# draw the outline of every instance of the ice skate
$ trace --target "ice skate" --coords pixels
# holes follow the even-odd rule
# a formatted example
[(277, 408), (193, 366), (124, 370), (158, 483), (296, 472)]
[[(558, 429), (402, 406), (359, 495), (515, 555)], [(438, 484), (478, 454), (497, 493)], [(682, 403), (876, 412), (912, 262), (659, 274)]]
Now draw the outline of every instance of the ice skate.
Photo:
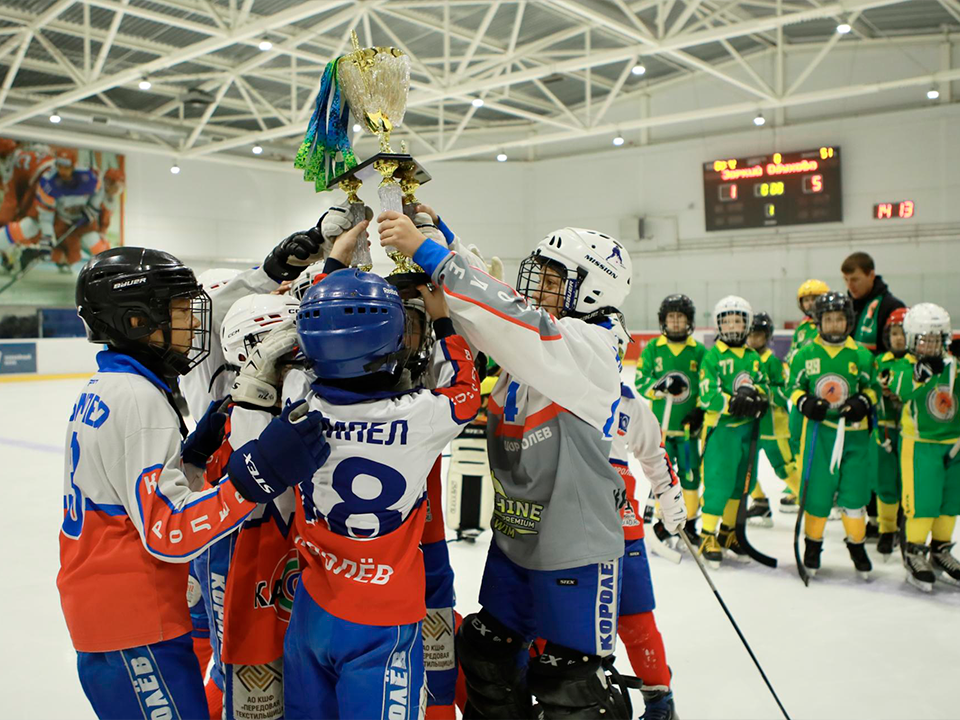
[(721, 525), (717, 538), (718, 542), (728, 556), (737, 561), (745, 563), (750, 561), (749, 556), (739, 542), (736, 536), (734, 528), (726, 527)]
[(788, 514), (796, 514), (798, 511), (798, 500), (796, 496), (792, 494), (786, 494), (779, 499), (779, 511)]
[(934, 572), (939, 579), (948, 584), (956, 586), (960, 586), (960, 562), (950, 552), (956, 543), (942, 543), (935, 541), (931, 543), (930, 558), (930, 563)]
[(810, 538), (805, 538), (805, 550), (803, 560), (803, 564), (809, 576), (814, 578), (821, 565), (821, 557), (823, 540), (814, 540)]
[(656, 688), (642, 688), (641, 692), (644, 700), (645, 709), (639, 720), (679, 720), (675, 707), (672, 690), (660, 686)]
[(872, 564), (866, 552), (865, 546), (864, 542), (853, 542), (846, 539), (846, 544), (852, 561), (859, 576), (865, 580), (869, 578), (869, 574), (872, 570)]
[(764, 497), (753, 500), (747, 511), (746, 515), (748, 523), (755, 526), (769, 528), (773, 527), (772, 513), (770, 507), (769, 499)]
[(904, 565), (907, 571), (906, 582), (924, 592), (932, 592), (936, 577), (928, 557), (929, 547), (922, 544), (908, 542), (905, 546)]
[(723, 552), (717, 538), (716, 534), (704, 531), (700, 536), (700, 543), (698, 552), (709, 565), (714, 569), (719, 569), (721, 563), (723, 558)]
[(881, 532), (878, 539), (877, 550), (880, 555), (883, 562), (887, 563), (892, 556), (894, 548), (898, 545), (896, 532)]
[(694, 547), (698, 547), (700, 543), (700, 536), (697, 530), (696, 523), (696, 518), (692, 518), (687, 520), (682, 530), (686, 535), (690, 542)]

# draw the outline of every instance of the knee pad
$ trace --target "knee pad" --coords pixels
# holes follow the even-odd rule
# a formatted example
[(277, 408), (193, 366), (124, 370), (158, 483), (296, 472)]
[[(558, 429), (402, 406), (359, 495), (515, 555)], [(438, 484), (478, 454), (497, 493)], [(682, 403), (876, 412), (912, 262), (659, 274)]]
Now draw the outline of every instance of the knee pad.
[(853, 518), (862, 518), (867, 515), (867, 511), (865, 507), (861, 507), (859, 508), (841, 508), (841, 512), (848, 517)]
[(536, 696), (545, 718), (593, 719), (600, 718), (627, 720), (632, 717), (632, 708), (628, 697), (612, 682), (607, 670), (613, 668), (613, 656), (602, 657), (585, 653), (548, 642), (543, 653), (530, 663), (527, 676), (530, 691)]
[(523, 668), (518, 666), (518, 654), (527, 646), (522, 637), (505, 626), (485, 611), (465, 616), (456, 636), (456, 651), (467, 689), (467, 699), (463, 714), (466, 720), (473, 718), (532, 718), (532, 696), (526, 686)]

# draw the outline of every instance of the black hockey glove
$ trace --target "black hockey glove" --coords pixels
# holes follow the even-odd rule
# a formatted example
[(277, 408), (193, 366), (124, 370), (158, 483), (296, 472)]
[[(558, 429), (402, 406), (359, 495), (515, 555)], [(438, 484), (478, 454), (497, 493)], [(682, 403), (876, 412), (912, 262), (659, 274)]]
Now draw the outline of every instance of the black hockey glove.
[(857, 423), (866, 418), (870, 411), (872, 404), (869, 399), (861, 393), (857, 394), (849, 398), (840, 409), (840, 415), (849, 423)]
[(756, 393), (755, 389), (749, 386), (743, 386), (736, 391), (731, 397), (729, 404), (729, 413), (736, 417), (750, 417), (755, 415), (755, 409), (753, 403), (753, 397)]
[(826, 417), (827, 412), (829, 408), (829, 403), (823, 399), (809, 394), (802, 395), (797, 404), (797, 409), (808, 419), (815, 422), (822, 422)]
[(683, 422), (683, 424), (688, 426), (690, 435), (695, 436), (699, 434), (702, 428), (704, 420), (704, 412), (700, 407), (696, 407), (688, 413)]
[(938, 376), (943, 372), (945, 366), (944, 359), (938, 355), (931, 357), (926, 357), (918, 361), (914, 367), (914, 380), (921, 385), (933, 377)]
[(264, 261), (263, 268), (269, 277), (277, 282), (281, 282), (295, 279), (305, 267), (321, 259), (323, 242), (323, 238), (318, 226), (307, 230), (294, 233), (283, 240), (270, 252)]
[(689, 384), (684, 376), (676, 374), (673, 374), (662, 377), (653, 387), (654, 391), (660, 393), (667, 393), (671, 395), (678, 396), (682, 394), (689, 388)]
[(219, 448), (223, 441), (225, 424), (228, 416), (222, 409), (226, 404), (222, 399), (211, 402), (202, 418), (198, 422), (195, 430), (183, 443), (181, 455), (183, 461), (200, 468), (204, 468), (208, 459)]

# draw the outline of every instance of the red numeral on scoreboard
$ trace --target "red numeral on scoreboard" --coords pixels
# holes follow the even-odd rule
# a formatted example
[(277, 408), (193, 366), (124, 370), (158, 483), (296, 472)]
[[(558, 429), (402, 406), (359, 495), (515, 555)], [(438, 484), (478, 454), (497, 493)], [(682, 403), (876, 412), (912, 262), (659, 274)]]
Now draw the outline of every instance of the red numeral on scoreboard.
[(908, 200), (906, 201), (902, 201), (899, 205), (898, 213), (900, 218), (908, 219), (912, 217), (914, 213), (914, 202)]
[(821, 193), (823, 190), (823, 179), (821, 174), (803, 176), (802, 181), (802, 191), (806, 194), (810, 194)]
[(738, 196), (738, 186), (734, 183), (730, 183), (726, 184), (719, 185), (719, 200), (722, 202), (729, 202), (737, 200)]
[(893, 207), (892, 203), (882, 203), (877, 205), (877, 209), (876, 214), (877, 219), (886, 219), (892, 217), (892, 213)]

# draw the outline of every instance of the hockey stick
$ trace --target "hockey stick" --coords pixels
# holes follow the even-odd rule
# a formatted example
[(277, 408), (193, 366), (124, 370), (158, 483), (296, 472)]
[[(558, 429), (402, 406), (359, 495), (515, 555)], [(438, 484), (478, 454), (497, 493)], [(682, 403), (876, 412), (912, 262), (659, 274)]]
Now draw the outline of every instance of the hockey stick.
[(809, 576), (801, 559), (799, 547), (800, 534), (809, 484), (809, 480), (817, 437), (820, 423), (814, 421), (810, 444), (806, 454), (801, 484), (801, 491), (799, 499), (798, 514), (794, 530), (794, 554), (799, 575), (805, 586), (809, 586)]
[(737, 511), (735, 530), (737, 541), (751, 559), (768, 567), (776, 568), (778, 563), (776, 559), (760, 552), (749, 543), (746, 533), (746, 521), (747, 505), (751, 482), (758, 465), (757, 450), (760, 422), (757, 418), (753, 423), (751, 434), (748, 466), (743, 491)]
[[(649, 526), (650, 531), (643, 536), (649, 538), (651, 552), (677, 565), (681, 562), (682, 556), (680, 552), (663, 542), (657, 535), (655, 528), (655, 509), (656, 499), (651, 488), (644, 508), (643, 517), (644, 524)], [(672, 409), (673, 395), (668, 394), (661, 424), (661, 438), (665, 445), (667, 429)]]
[(702, 560), (686, 536), (681, 531), (680, 536), (691, 554), (713, 593), (754, 663), (777, 704), (785, 719), (790, 720), (789, 716), (758, 660), (721, 596), (710, 576)]
[(55, 239), (49, 252), (50, 253), (42, 252), (32, 259), (17, 272), (13, 274), (10, 280), (0, 288), (0, 295), (18, 282), (31, 270), (38, 264), (44, 260), (49, 258), (53, 251), (59, 249), (62, 245), (86, 220), (84, 215), (72, 225), (61, 235), (59, 239)]

